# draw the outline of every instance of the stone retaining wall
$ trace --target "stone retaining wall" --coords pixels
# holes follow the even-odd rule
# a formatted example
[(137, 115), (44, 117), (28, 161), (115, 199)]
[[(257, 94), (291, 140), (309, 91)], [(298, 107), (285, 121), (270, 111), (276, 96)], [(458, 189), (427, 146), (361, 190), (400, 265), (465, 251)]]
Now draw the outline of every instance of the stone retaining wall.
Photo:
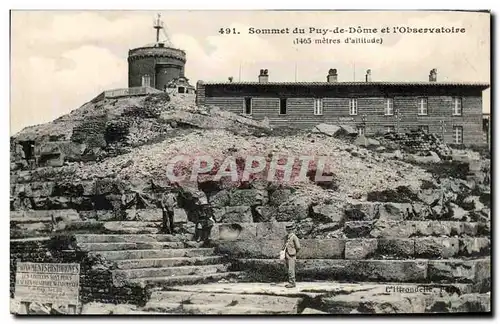
[(47, 238), (41, 238), (14, 240), (10, 240), (10, 297), (14, 299), (16, 266), (17, 262), (63, 263), (80, 263), (80, 290), (79, 299), (80, 303), (96, 302), (111, 303), (129, 303), (141, 305), (147, 301), (148, 297), (148, 293), (145, 289), (128, 285), (121, 287), (114, 287), (112, 283), (112, 275), (110, 269), (109, 264), (98, 258), (89, 256), (87, 253), (75, 250), (68, 250), (71, 246), (71, 238), (65, 237), (59, 237)]

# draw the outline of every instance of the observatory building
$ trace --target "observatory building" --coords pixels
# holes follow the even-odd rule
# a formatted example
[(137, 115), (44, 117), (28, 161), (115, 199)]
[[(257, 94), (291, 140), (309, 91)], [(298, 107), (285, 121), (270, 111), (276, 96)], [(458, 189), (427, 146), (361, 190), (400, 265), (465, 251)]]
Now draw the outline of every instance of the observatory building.
[[(189, 80), (185, 77), (184, 70), (186, 62), (186, 53), (182, 50), (174, 47), (165, 31), (160, 15), (158, 15), (153, 26), (156, 31), (156, 42), (151, 44), (129, 50), (128, 59), (128, 88), (139, 87), (151, 87), (163, 91), (170, 89), (176, 88), (178, 93), (194, 93), (195, 87), (189, 84)], [(163, 35), (165, 39), (160, 40), (160, 31)]]

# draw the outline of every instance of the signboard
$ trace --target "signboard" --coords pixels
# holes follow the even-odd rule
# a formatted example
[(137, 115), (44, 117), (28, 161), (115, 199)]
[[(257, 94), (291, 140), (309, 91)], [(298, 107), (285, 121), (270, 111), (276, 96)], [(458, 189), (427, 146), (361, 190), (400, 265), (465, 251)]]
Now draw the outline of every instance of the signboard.
[(16, 272), (15, 298), (21, 302), (31, 302), (48, 303), (70, 305), (78, 305), (80, 266), (78, 263), (40, 263), (18, 262)]
[(340, 122), (350, 121), (354, 121), (356, 120), (352, 117), (340, 117), (338, 118)]

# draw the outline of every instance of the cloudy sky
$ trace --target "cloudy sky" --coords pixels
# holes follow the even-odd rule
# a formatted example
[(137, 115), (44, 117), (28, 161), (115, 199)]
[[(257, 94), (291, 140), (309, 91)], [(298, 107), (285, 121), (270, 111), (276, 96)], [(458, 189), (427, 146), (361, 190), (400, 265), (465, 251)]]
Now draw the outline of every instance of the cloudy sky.
[[(303, 81), (325, 81), (328, 69), (337, 68), (340, 81), (363, 80), (366, 69), (371, 69), (373, 81), (427, 81), (430, 69), (437, 68), (439, 81), (467, 81), (490, 82), (490, 18), (489, 14), (456, 12), (345, 12), (327, 11), (323, 12), (305, 11), (296, 12), (278, 11), (162, 11), (162, 16), (172, 43), (187, 52), (186, 75), (194, 85), (197, 80), (226, 80), (230, 76), (239, 79), (243, 81), (255, 81), (260, 69), (267, 68), (272, 81)], [(149, 11), (12, 11), (11, 19), (11, 135), (24, 127), (52, 120), (79, 107), (106, 89), (127, 87), (127, 50), (156, 41), (152, 22), (157, 12)], [(383, 38), (383, 44), (354, 44), (294, 45), (293, 41), (298, 35), (248, 35), (249, 28), (334, 28), (343, 27), (383, 28), (396, 26), (409, 27), (445, 27), (466, 28), (465, 34), (374, 34)], [(217, 32), (222, 28), (236, 28), (240, 35), (222, 35)], [(489, 111), (489, 89), (483, 93), (483, 111)], [(328, 34), (328, 38), (344, 40), (347, 35)], [(318, 33), (301, 37), (323, 38)], [(370, 38), (375, 35), (363, 34), (356, 37)]]

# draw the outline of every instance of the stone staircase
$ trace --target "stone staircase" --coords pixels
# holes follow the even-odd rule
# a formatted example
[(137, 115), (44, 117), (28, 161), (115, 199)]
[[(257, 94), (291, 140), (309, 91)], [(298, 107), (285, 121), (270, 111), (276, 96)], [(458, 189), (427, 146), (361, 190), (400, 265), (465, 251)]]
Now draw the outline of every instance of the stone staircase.
[(237, 278), (240, 273), (229, 271), (230, 265), (224, 256), (216, 255), (214, 247), (206, 247), (201, 243), (183, 240), (181, 236), (157, 234), (130, 234), (126, 235), (116, 234), (75, 234), (77, 246), (84, 251), (88, 252), (90, 256), (99, 256), (113, 263), (113, 283), (117, 288), (129, 283), (152, 287), (164, 288), (174, 285), (185, 285), (218, 281), (224, 279)]
[(174, 314), (197, 314), (210, 315), (219, 314), (230, 315), (283, 314), (296, 314), (298, 305), (301, 298), (284, 296), (276, 296), (264, 294), (252, 294), (226, 293), (191, 291), (159, 291), (153, 292), (150, 300), (143, 309), (145, 312), (158, 312)]

